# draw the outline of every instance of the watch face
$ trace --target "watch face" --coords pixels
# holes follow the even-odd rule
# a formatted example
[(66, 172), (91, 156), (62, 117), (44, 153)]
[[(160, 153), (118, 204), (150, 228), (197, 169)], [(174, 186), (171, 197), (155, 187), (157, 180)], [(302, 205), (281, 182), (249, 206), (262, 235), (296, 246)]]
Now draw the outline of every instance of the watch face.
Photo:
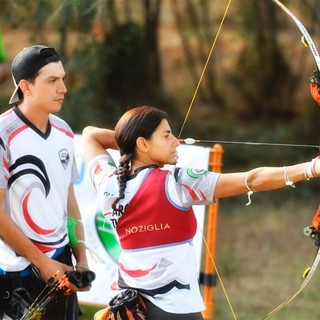
[(121, 252), (121, 247), (117, 237), (116, 236), (112, 231), (112, 228), (110, 224), (105, 218), (102, 213), (103, 212), (98, 212), (95, 216), (95, 225), (98, 236), (104, 248), (113, 261), (117, 263), (119, 260), (119, 256)]

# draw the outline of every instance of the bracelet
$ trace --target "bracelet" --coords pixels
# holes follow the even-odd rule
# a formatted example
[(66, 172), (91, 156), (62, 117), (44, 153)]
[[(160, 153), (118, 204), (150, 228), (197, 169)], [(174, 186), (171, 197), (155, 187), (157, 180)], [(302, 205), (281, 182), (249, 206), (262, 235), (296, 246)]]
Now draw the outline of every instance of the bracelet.
[(77, 240), (77, 244), (82, 243), (85, 247), (86, 248), (87, 248), (86, 243), (84, 240)]
[(251, 195), (255, 192), (248, 186), (247, 179), (247, 174), (245, 174), (244, 179), (244, 183), (246, 187), (248, 190), (247, 194), (248, 198), (248, 203), (247, 201), (246, 206), (249, 206), (251, 203)]
[(320, 158), (320, 156), (319, 156), (313, 159), (309, 162), (305, 163), (304, 171), (305, 177), (306, 180), (310, 180), (309, 179), (318, 177), (318, 174), (317, 176), (315, 168), (317, 160), (319, 160)]
[(75, 268), (79, 268), (77, 267), (82, 268), (88, 270), (90, 270), (88, 267), (83, 265), (84, 264), (79, 263), (78, 265), (78, 262), (75, 266)]
[(315, 168), (317, 160), (319, 160), (320, 158), (320, 156), (318, 156), (312, 160), (314, 160), (313, 163), (313, 167), (312, 165), (314, 176), (317, 177), (319, 176), (316, 174), (316, 169)]
[(310, 178), (314, 178), (314, 175), (312, 171), (313, 164), (313, 160), (311, 161), (306, 163), (305, 166), (305, 176), (307, 180), (312, 179)]
[(286, 166), (282, 167), (284, 168), (284, 175), (285, 185), (288, 186), (292, 186), (290, 187), (295, 188), (295, 186), (293, 182), (289, 179), (288, 171)]
[(309, 173), (309, 167), (308, 169), (309, 165), (309, 162), (306, 162), (304, 166), (304, 174), (305, 180), (310, 180), (311, 177)]

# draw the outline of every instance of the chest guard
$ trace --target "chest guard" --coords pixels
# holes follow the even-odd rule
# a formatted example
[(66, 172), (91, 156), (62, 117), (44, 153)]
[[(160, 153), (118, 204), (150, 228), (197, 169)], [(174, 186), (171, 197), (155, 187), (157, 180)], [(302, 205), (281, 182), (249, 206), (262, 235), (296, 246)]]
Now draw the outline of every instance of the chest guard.
[(158, 169), (152, 169), (148, 174), (137, 192), (128, 205), (124, 213), (119, 220), (117, 226), (117, 230), (122, 248), (126, 250), (138, 249), (159, 246), (188, 241), (194, 237), (197, 227), (196, 219), (192, 207), (188, 208), (177, 207), (168, 200), (167, 189), (168, 179), (171, 172)]

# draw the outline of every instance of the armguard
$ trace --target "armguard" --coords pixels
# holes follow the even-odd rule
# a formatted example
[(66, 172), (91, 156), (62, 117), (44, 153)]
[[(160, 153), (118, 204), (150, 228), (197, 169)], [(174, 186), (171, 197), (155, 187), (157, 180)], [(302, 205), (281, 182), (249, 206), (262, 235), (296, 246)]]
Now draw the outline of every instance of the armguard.
[(68, 216), (67, 223), (68, 232), (69, 240), (69, 244), (71, 248), (75, 248), (77, 246), (78, 242), (78, 240), (76, 234), (76, 227), (78, 223), (78, 220), (75, 218), (71, 216)]

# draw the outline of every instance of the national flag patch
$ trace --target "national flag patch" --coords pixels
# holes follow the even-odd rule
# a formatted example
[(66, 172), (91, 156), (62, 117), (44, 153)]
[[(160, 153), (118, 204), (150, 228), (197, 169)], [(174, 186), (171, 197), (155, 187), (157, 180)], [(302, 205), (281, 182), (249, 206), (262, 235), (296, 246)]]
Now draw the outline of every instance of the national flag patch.
[(188, 169), (187, 172), (190, 177), (193, 178), (197, 179), (198, 178), (205, 174), (207, 171), (208, 170), (200, 169)]

